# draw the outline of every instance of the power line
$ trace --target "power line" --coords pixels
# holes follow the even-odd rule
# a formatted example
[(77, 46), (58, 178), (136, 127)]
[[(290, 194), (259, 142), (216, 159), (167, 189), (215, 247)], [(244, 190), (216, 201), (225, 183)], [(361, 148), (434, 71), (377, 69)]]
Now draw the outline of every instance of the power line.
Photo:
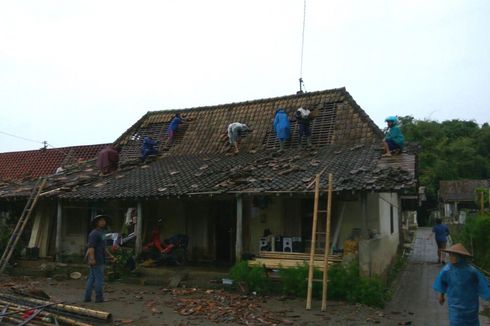
[(15, 135), (7, 132), (1, 131), (0, 132), (0, 133), (8, 136), (23, 140), (36, 143), (45, 145), (45, 142), (31, 139), (24, 137)]

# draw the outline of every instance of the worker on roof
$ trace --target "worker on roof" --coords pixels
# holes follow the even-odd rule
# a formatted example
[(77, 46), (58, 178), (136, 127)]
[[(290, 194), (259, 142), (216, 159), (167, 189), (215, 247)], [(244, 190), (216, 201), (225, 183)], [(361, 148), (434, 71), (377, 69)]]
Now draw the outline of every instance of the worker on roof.
[(312, 118), (311, 112), (308, 108), (300, 107), (296, 112), (295, 114), (296, 120), (298, 124), (298, 144), (301, 148), (303, 136), (304, 137), (306, 138), (307, 147), (311, 147), (311, 129), (310, 127)]
[(446, 295), (448, 300), (449, 317), (451, 326), (479, 325), (479, 297), (485, 300), (490, 300), (490, 290), (488, 284), (488, 280), (474, 267), (465, 260), (472, 256), (462, 244), (458, 243), (443, 251), (448, 252), (450, 263), (444, 266), (439, 273), (433, 285), (433, 289), (440, 294), (438, 300), (441, 305), (444, 305)]
[(180, 125), (185, 120), (181, 117), (180, 113), (176, 113), (169, 125), (167, 131), (168, 138), (167, 142), (167, 146), (172, 146), (174, 142), (174, 138), (177, 131)]
[(229, 125), (227, 131), (230, 145), (234, 146), (235, 150), (235, 154), (239, 153), (239, 145), (244, 132), (246, 131), (250, 131), (251, 129), (245, 124), (238, 122), (234, 122)]
[(148, 156), (153, 155), (157, 155), (158, 153), (157, 149), (155, 149), (155, 145), (156, 146), (158, 142), (152, 139), (151, 137), (145, 136), (144, 139), (141, 149), (141, 160), (144, 162)]
[(119, 148), (117, 148), (112, 145), (108, 145), (99, 152), (97, 156), (96, 166), (100, 170), (102, 175), (106, 175), (111, 173), (117, 170), (119, 161)]
[(287, 114), (284, 109), (285, 108), (279, 108), (276, 112), (275, 114), (273, 126), (276, 133), (277, 139), (278, 137), (280, 148), (279, 150), (281, 153), (284, 149), (284, 145), (286, 140), (290, 138), (290, 128), (291, 130), (289, 118)]
[(394, 116), (390, 116), (385, 119), (387, 123), (387, 130), (385, 134), (384, 143), (384, 152), (383, 156), (390, 156), (396, 153), (401, 153), (404, 143), (404, 136), (401, 131), (398, 125), (398, 118)]

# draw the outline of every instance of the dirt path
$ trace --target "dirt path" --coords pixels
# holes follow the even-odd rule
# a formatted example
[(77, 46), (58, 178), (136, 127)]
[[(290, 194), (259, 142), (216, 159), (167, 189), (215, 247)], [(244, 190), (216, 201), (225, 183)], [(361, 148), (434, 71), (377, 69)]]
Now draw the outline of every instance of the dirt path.
[[(442, 266), (437, 263), (437, 249), (434, 239), (428, 240), (427, 239), (431, 232), (431, 228), (419, 228), (416, 233), (413, 251), (410, 257), (407, 267), (402, 271), (394, 291), (393, 297), (390, 303), (385, 307), (385, 312), (399, 317), (394, 319), (407, 322), (410, 321), (414, 325), (449, 325), (447, 305), (441, 306), (437, 303), (437, 295), (432, 289), (432, 285)], [(490, 325), (489, 319), (480, 315), (480, 321), (481, 325)]]

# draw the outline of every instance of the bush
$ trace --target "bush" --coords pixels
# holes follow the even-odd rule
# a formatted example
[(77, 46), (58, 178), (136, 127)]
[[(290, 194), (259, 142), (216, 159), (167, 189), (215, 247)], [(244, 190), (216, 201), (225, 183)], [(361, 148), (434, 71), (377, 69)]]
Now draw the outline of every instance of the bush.
[[(307, 293), (308, 265), (306, 263), (293, 268), (285, 269), (281, 269), (279, 274), (281, 282), (281, 289), (282, 293), (286, 295), (290, 295), (298, 297), (306, 297)], [(322, 290), (321, 283), (317, 282), (313, 282), (313, 297), (321, 297), (321, 292)], [(322, 273), (317, 269), (315, 269), (314, 274), (314, 279), (322, 279)]]
[(490, 215), (488, 214), (471, 215), (467, 218), (465, 224), (458, 234), (453, 237), (464, 244), (469, 251), (473, 251), (474, 259), (476, 264), (484, 269), (489, 270), (490, 268), (490, 249), (488, 245), (490, 242)]
[(265, 270), (261, 267), (256, 266), (252, 267), (248, 266), (248, 261), (242, 261), (237, 263), (231, 268), (230, 272), (230, 276), (234, 281), (242, 284), (246, 286), (246, 290), (250, 292), (254, 291), (258, 293), (267, 293), (270, 289), (270, 283), (267, 277)]

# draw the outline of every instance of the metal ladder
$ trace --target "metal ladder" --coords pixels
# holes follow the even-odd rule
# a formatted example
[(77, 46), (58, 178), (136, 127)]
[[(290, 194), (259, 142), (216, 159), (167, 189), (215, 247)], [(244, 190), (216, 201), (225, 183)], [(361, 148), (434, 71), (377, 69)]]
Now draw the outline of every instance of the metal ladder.
[(8, 263), (23, 232), (26, 225), (30, 218), (31, 214), (46, 183), (46, 178), (39, 178), (34, 187), (28, 200), (26, 205), (10, 238), (0, 259), (0, 274), (2, 274)]

